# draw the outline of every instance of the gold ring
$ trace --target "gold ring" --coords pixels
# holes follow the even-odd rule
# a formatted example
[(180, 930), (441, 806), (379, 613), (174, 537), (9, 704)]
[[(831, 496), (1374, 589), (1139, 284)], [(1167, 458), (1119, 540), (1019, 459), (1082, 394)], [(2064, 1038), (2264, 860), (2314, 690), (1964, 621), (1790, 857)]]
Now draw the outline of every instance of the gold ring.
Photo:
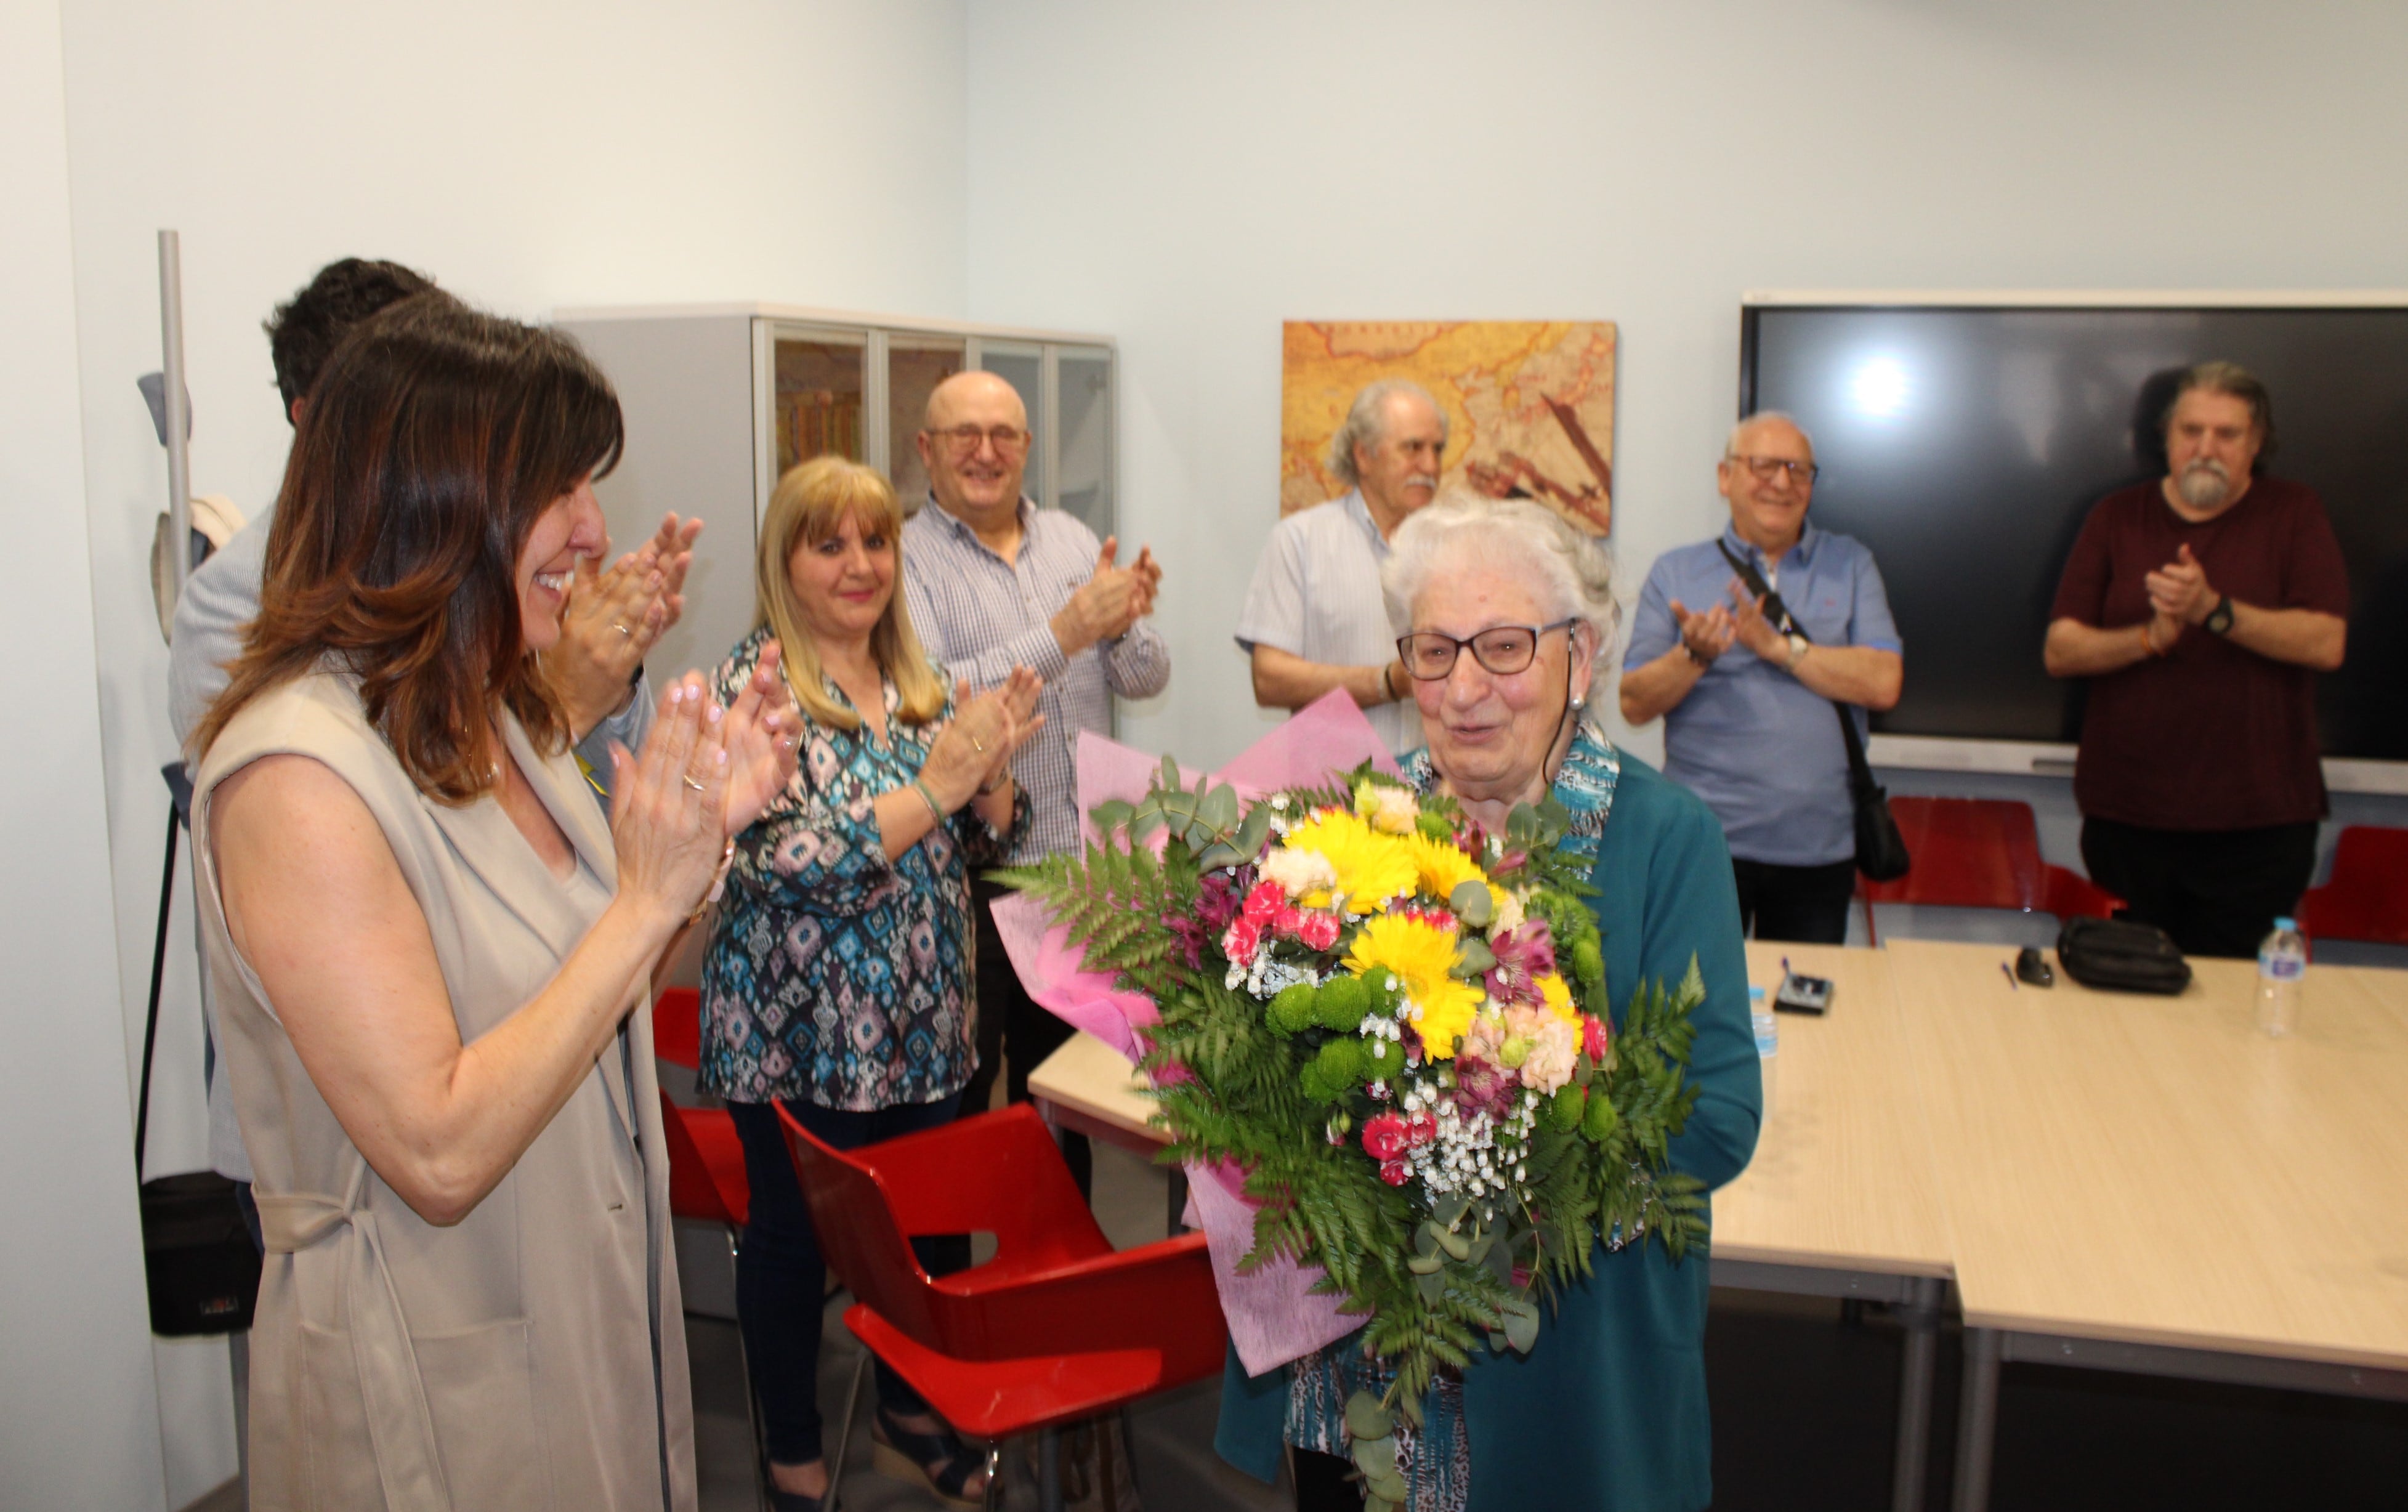
[(689, 775), (683, 775), (682, 780), (686, 786), (697, 792), (703, 792), (707, 790), (704, 784), (695, 781)]
[(611, 626), (624, 636), (632, 637), (633, 632), (629, 626), (624, 623), (613, 621)]
[(985, 754), (986, 748), (983, 744), (973, 733), (970, 737), (975, 752), (982, 755)]

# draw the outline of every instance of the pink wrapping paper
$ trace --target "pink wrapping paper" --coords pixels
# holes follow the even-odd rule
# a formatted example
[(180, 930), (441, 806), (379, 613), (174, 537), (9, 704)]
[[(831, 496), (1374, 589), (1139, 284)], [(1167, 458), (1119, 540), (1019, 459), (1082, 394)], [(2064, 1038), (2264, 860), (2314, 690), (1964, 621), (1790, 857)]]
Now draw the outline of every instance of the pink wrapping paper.
[[(1237, 1264), (1252, 1247), (1255, 1204), (1241, 1194), (1241, 1173), (1226, 1163), (1207, 1167), (1190, 1162), (1186, 1169), (1191, 1186), (1190, 1217), (1206, 1233), (1218, 1290), (1238, 1355), (1249, 1373), (1256, 1375), (1344, 1336), (1363, 1322), (1363, 1315), (1342, 1312), (1337, 1298), (1310, 1291), (1323, 1272), (1284, 1260), (1241, 1275)], [(1117, 989), (1110, 974), (1088, 972), (1041, 904), (1025, 895), (1000, 900), (993, 911), (998, 933), (1030, 997), (1075, 1027), (1104, 1040), (1134, 1062), (1140, 1053), (1137, 1030), (1159, 1021), (1155, 1005), (1142, 994)], [(1390, 775), (1399, 770), (1371, 726), (1345, 692), (1334, 690), (1266, 736), (1214, 775), (1250, 801), (1279, 788), (1319, 784), (1369, 759)], [(1090, 732), (1082, 733), (1077, 752), (1078, 806), (1084, 839), (1096, 838), (1087, 812), (1111, 799), (1138, 802), (1160, 770), (1160, 760)], [(1196, 772), (1182, 767), (1182, 778), (1192, 786)]]

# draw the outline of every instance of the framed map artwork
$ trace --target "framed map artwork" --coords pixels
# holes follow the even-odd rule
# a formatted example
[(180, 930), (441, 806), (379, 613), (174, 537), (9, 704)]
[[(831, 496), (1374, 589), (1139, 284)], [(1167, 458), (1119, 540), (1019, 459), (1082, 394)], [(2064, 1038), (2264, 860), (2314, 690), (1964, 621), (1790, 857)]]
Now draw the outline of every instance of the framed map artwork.
[(1359, 389), (1381, 377), (1412, 378), (1432, 393), (1450, 421), (1440, 484), (1498, 497), (1533, 497), (1597, 536), (1610, 534), (1616, 327), (1612, 322), (1290, 322), (1283, 324), (1281, 514), (1342, 496), (1347, 488), (1326, 469), (1326, 450)]

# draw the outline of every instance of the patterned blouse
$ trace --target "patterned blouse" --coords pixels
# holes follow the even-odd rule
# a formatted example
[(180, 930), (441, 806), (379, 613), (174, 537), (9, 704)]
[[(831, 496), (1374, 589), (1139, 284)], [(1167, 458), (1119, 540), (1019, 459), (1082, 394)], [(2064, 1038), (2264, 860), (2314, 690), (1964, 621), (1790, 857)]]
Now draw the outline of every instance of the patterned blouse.
[[(1294, 1446), (1344, 1458), (1351, 1453), (1343, 1423), (1344, 1403), (1357, 1390), (1383, 1395), (1394, 1383), (1394, 1372), (1364, 1353), (1360, 1331), (1292, 1362), (1283, 1438)], [(1424, 1423), (1418, 1431), (1400, 1417), (1397, 1430), (1397, 1468), (1408, 1490), (1404, 1512), (1461, 1512), (1467, 1503), (1471, 1469), (1460, 1375), (1441, 1373), (1424, 1402)], [(1585, 719), (1579, 723), (1551, 790), (1571, 814), (1560, 850), (1592, 862), (1598, 853), (1619, 775), (1619, 753)], [(1440, 786), (1429, 752), (1426, 746), (1401, 758), (1402, 780), (1425, 795)], [(1607, 1237), (1608, 1247), (1621, 1247), (1619, 1234)]]
[[(849, 732), (805, 717), (796, 777), (738, 842), (727, 886), (710, 939), (701, 976), (701, 1085), (724, 1100), (752, 1104), (782, 1098), (851, 1112), (933, 1102), (960, 1090), (974, 1070), (975, 950), (968, 869), (998, 863), (1029, 827), (1029, 806), (1017, 799), (1011, 833), (999, 836), (967, 805), (896, 859), (886, 857), (873, 805), (877, 796), (911, 782), (953, 711), (950, 695), (939, 722), (914, 727), (900, 720), (897, 687), (887, 678), (882, 688), (889, 743), (882, 746), (867, 727)], [(771, 633), (764, 627), (741, 641), (714, 676), (715, 693), (724, 703), (751, 675)], [(829, 680), (827, 693), (849, 707), (845, 695)]]

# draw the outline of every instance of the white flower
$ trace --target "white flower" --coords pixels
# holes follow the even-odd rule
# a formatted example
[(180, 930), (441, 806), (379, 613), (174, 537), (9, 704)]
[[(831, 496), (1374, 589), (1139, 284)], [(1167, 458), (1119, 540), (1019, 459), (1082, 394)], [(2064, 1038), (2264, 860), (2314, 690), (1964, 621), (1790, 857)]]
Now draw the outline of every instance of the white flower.
[(1312, 892), (1333, 890), (1338, 880), (1335, 868), (1326, 857), (1316, 851), (1280, 848), (1268, 853), (1260, 863), (1258, 875), (1261, 879), (1277, 883), (1289, 899), (1294, 900)]
[(1503, 900), (1502, 904), (1497, 908), (1491, 929), (1491, 937), (1519, 929), (1526, 920), (1524, 906), (1517, 893), (1501, 890)]

